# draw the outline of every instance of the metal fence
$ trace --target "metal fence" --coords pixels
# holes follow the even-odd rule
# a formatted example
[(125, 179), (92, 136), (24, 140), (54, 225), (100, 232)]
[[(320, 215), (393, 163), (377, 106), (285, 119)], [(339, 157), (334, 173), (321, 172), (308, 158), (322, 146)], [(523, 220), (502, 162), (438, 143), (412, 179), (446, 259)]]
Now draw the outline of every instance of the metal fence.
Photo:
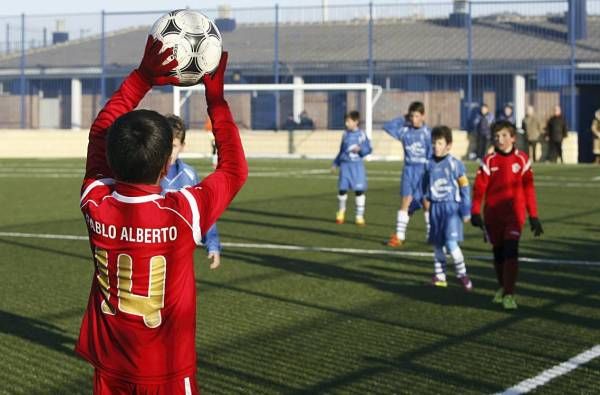
[[(508, 104), (514, 104), (518, 119), (523, 113), (525, 104), (533, 105), (540, 116), (547, 118), (556, 104), (561, 106), (572, 130), (587, 132), (593, 111), (600, 106), (600, 0), (426, 1), (420, 2), (373, 3), (327, 6), (267, 7), (201, 10), (210, 17), (233, 20), (237, 27), (233, 32), (223, 32), (225, 46), (231, 53), (228, 82), (257, 83), (291, 83), (299, 77), (305, 83), (372, 82), (385, 88), (374, 115), (375, 126), (404, 111), (411, 100), (425, 101), (430, 123), (443, 122), (457, 128), (469, 129), (474, 114), (483, 102), (499, 113)], [(147, 29), (165, 10), (138, 12), (112, 12), (53, 15), (0, 16), (0, 128), (86, 128), (103, 103), (140, 58)], [(278, 128), (292, 109), (287, 98), (265, 96), (258, 93), (251, 100), (252, 125), (257, 129)], [(328, 129), (343, 128), (343, 115), (352, 103), (344, 93), (330, 92), (325, 99), (327, 119), (320, 122)], [(79, 91), (79, 106), (74, 105), (73, 89)], [(587, 142), (589, 133), (581, 133), (580, 141)], [(525, 98), (518, 95), (521, 85), (525, 87)], [(156, 92), (169, 95), (167, 89)]]

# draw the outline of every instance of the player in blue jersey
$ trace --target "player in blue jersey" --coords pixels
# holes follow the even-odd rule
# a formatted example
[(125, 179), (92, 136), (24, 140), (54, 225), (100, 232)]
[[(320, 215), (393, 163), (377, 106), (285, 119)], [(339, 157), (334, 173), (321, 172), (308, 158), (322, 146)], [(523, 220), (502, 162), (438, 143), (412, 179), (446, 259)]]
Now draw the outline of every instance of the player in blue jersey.
[[(178, 157), (180, 152), (184, 149), (185, 145), (186, 130), (185, 125), (182, 119), (175, 115), (167, 115), (167, 120), (171, 126), (173, 133), (173, 148), (171, 158), (171, 165), (165, 177), (161, 180), (160, 184), (163, 195), (168, 192), (176, 191), (186, 187), (198, 184), (200, 180), (194, 168), (184, 162)], [(207, 251), (209, 259), (212, 259), (211, 268), (217, 268), (220, 264), (221, 245), (216, 222), (207, 232), (202, 238), (202, 243), (205, 247)]]
[(463, 255), (458, 243), (463, 241), (463, 222), (469, 222), (471, 205), (468, 182), (464, 166), (462, 162), (449, 154), (452, 143), (452, 131), (446, 126), (439, 126), (432, 129), (433, 156), (427, 163), (424, 176), (423, 185), (425, 198), (430, 204), (430, 231), (428, 240), (434, 247), (434, 275), (432, 279), (433, 286), (447, 287), (446, 274), (446, 251), (450, 254), (454, 262), (456, 274), (464, 289), (469, 292), (472, 288), (472, 283), (467, 274)]
[(344, 224), (348, 189), (355, 192), (356, 213), (355, 223), (360, 226), (365, 226), (365, 221), (364, 216), (365, 208), (367, 184), (366, 172), (363, 160), (364, 157), (372, 152), (370, 142), (365, 132), (359, 129), (360, 116), (358, 111), (351, 111), (345, 115), (345, 123), (346, 129), (343, 135), (339, 153), (334, 160), (332, 170), (334, 171), (339, 168), (338, 188), (338, 210), (336, 214), (336, 224)]
[(397, 214), (396, 231), (386, 244), (391, 247), (398, 247), (403, 245), (406, 237), (406, 231), (411, 214), (423, 204), (426, 227), (429, 233), (429, 216), (427, 202), (423, 201), (422, 190), (422, 181), (425, 167), (432, 153), (430, 129), (425, 125), (425, 109), (422, 102), (412, 102), (409, 107), (407, 116), (395, 119), (383, 125), (384, 130), (394, 138), (402, 142), (404, 151), (404, 165), (402, 173), (400, 192), (401, 196), (401, 204)]

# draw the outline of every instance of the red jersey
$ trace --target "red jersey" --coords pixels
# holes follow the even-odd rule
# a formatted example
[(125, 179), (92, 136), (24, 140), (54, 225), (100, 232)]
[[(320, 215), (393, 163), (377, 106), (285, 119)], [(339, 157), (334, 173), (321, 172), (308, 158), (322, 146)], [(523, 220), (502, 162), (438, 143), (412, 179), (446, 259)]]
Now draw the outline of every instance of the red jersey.
[(526, 154), (514, 148), (510, 153), (495, 152), (485, 156), (477, 173), (473, 189), (472, 215), (480, 214), (483, 201), (485, 199), (484, 217), (488, 223), (492, 218), (501, 218), (505, 221), (514, 220), (522, 226), (526, 216), (525, 209), (531, 217), (538, 217), (531, 161)]
[(90, 295), (75, 350), (96, 367), (102, 374), (140, 384), (158, 384), (186, 377), (195, 379), (196, 362), (195, 341), (196, 311), (196, 286), (193, 268), (193, 252), (203, 233), (209, 229), (243, 185), (247, 176), (247, 166), (237, 129), (226, 102), (221, 102), (208, 109), (213, 124), (216, 143), (219, 149), (219, 166), (199, 184), (161, 197), (159, 186), (121, 183), (112, 179), (112, 172), (106, 162), (105, 137), (108, 127), (120, 116), (134, 109), (151, 87), (134, 71), (124, 82), (97, 117), (90, 131), (86, 172), (81, 195), (81, 207), (87, 226), (95, 266)]

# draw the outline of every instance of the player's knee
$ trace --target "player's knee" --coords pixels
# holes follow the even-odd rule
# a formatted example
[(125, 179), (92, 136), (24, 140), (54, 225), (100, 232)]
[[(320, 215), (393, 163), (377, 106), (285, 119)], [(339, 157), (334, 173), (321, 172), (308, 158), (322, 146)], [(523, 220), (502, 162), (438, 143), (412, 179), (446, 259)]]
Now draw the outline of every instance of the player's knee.
[(447, 251), (451, 253), (451, 252), (457, 250), (455, 249), (459, 248), (457, 241), (453, 240), (451, 240), (446, 242), (446, 247)]
[(497, 263), (502, 263), (504, 259), (503, 246), (495, 246), (493, 247), (494, 261)]
[(503, 251), (505, 260), (508, 259), (518, 258), (518, 241), (516, 240), (505, 240), (504, 245)]

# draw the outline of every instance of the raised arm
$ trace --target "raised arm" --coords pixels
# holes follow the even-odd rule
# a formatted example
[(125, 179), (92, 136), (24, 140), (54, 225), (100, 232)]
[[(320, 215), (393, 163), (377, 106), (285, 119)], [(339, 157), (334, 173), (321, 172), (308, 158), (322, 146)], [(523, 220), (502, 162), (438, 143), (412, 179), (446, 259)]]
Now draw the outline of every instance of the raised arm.
[(219, 153), (217, 169), (195, 187), (190, 190), (199, 203), (200, 211), (200, 228), (204, 235), (227, 207), (246, 181), (248, 174), (248, 168), (240, 138), (238, 129), (234, 121), (228, 105), (224, 98), (224, 75), (228, 56), (226, 52), (222, 55), (219, 66), (212, 76), (206, 75), (203, 80), (206, 88), (205, 92), (208, 108), (208, 113), (212, 123), (216, 146)]
[(401, 130), (405, 124), (405, 117), (400, 117), (395, 119), (394, 119), (384, 124), (383, 127), (384, 131), (394, 138), (400, 140), (402, 136)]
[(149, 36), (146, 45), (143, 57), (140, 66), (131, 73), (123, 82), (119, 88), (105, 105), (96, 118), (90, 130), (87, 155), (85, 179), (111, 178), (113, 174), (106, 161), (106, 133), (115, 120), (122, 115), (135, 109), (140, 102), (153, 85), (161, 85), (176, 82), (175, 77), (165, 76), (177, 65), (177, 61), (173, 60), (165, 65), (162, 63), (173, 53), (170, 47), (161, 54), (162, 43)]

